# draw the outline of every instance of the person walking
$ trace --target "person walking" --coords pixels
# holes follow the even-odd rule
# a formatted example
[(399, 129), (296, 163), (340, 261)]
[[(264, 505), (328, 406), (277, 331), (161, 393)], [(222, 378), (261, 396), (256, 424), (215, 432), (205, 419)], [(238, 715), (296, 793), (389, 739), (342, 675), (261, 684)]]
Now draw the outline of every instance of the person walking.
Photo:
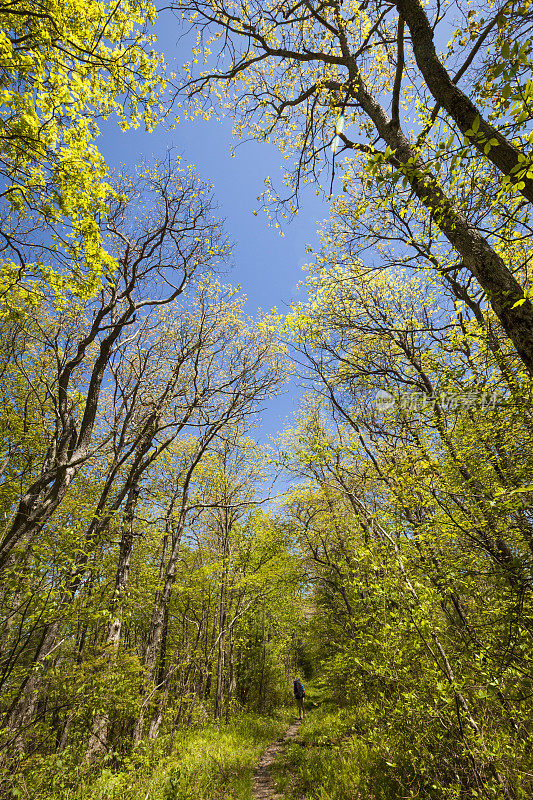
[(299, 719), (302, 719), (302, 714), (305, 719), (305, 690), (303, 684), (299, 678), (295, 677), (293, 682), (293, 686), (294, 694), (297, 704), (299, 715)]

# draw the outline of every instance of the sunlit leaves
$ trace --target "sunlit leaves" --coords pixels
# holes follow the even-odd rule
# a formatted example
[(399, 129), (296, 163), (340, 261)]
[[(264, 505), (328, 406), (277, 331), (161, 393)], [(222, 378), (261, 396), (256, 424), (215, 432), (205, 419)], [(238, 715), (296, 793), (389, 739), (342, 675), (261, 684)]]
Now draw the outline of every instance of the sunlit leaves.
[(116, 265), (103, 246), (98, 220), (106, 214), (107, 204), (113, 194), (104, 161), (97, 148), (98, 119), (117, 114), (122, 128), (142, 123), (150, 130), (160, 115), (159, 106), (162, 81), (160, 56), (150, 49), (152, 40), (144, 28), (155, 21), (155, 10), (151, 2), (136, 0), (120, 3), (43, 0), (37, 4), (20, 4), (16, 11), (6, 7), (2, 12), (0, 96), (3, 107), (1, 171), (4, 189), (3, 237), (6, 244), (2, 277), (5, 298), (9, 298), (12, 285), (26, 293), (26, 301), (32, 303), (32, 285), (46, 291), (48, 281), (56, 277), (63, 282), (59, 292), (71, 292), (83, 297), (95, 294), (103, 275), (111, 273)]

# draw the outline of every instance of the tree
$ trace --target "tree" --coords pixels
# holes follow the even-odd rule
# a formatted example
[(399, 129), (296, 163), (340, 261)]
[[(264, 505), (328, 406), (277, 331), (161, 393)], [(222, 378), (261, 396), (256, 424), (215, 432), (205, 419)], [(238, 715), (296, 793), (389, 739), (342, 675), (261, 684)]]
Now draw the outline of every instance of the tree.
[[(423, 775), (432, 759), (418, 743), (423, 730), (438, 758), (440, 774), (432, 777), (433, 789), (442, 793), (475, 789), (484, 796), (526, 797), (527, 783), (515, 777), (526, 751), (528, 700), (515, 686), (529, 684), (522, 654), (531, 648), (531, 564), (530, 403), (527, 387), (508, 380), (506, 347), (493, 351), (492, 332), (475, 302), (451, 309), (441, 307), (441, 287), (428, 275), (413, 275), (394, 267), (371, 273), (352, 261), (341, 239), (328, 242), (309, 278), (310, 300), (299, 305), (289, 319), (302, 368), (307, 367), (314, 386), (299, 424), (282, 445), (282, 457), (291, 474), (300, 481), (287, 500), (288, 522), (302, 551), (314, 593), (313, 642), (326, 689), (336, 701), (355, 708), (366, 735), (378, 745), (386, 729), (395, 740), (388, 779), (404, 791), (413, 780), (422, 796), (429, 791)], [(409, 753), (409, 764), (419, 762), (423, 770), (417, 779), (399, 753)], [(503, 740), (511, 742), (512, 758), (501, 757)], [(510, 657), (506, 631), (511, 624), (514, 652)]]
[(116, 113), (123, 128), (143, 122), (149, 130), (156, 123), (162, 82), (161, 56), (150, 50), (151, 38), (146, 29), (155, 21), (156, 13), (152, 3), (138, 0), (117, 3), (40, 0), (2, 5), (2, 64), (0, 82), (4, 112), (0, 133), (2, 152), (0, 165), (3, 187), (0, 231), (2, 260), (1, 287), (4, 304), (20, 313), (41, 303), (43, 295), (61, 298), (68, 292), (83, 300), (96, 294), (105, 275), (111, 275), (117, 267), (115, 256), (106, 249), (99, 220), (106, 217), (108, 205), (114, 194), (104, 161), (95, 143), (99, 134), (98, 119)]
[[(213, 350), (205, 355), (205, 379), (215, 387), (200, 411), (199, 434), (191, 443), (190, 452), (178, 474), (176, 484), (170, 496), (168, 515), (173, 517), (172, 534), (166, 563), (162, 562), (160, 584), (155, 596), (143, 662), (145, 673), (145, 691), (150, 695), (154, 690), (155, 671), (162, 643), (165, 617), (171, 600), (186, 521), (190, 510), (190, 492), (196, 470), (207, 453), (235, 427), (246, 425), (254, 416), (264, 399), (270, 396), (284, 378), (282, 366), (284, 349), (276, 339), (274, 327), (265, 319), (257, 323), (242, 320), (230, 311), (221, 321), (221, 329), (213, 342)], [(145, 708), (143, 704), (135, 726), (134, 740), (139, 741), (144, 734)]]
[[(499, 186), (497, 196), (514, 216), (518, 237), (527, 228), (530, 210), (516, 201), (516, 191), (525, 191), (526, 182), (509, 177), (529, 168), (529, 157), (510, 145), (502, 133), (487, 141), (474, 120), (465, 144), (460, 145), (464, 120), (471, 117), (473, 105), (464, 94), (452, 101), (451, 84), (442, 65), (430, 86), (445, 107), (453, 104), (462, 120), (459, 131), (450, 117), (424, 131), (426, 87), (417, 72), (405, 70), (404, 19), (391, 20), (392, 5), (383, 10), (380, 5), (305, 2), (291, 7), (282, 2), (265, 3), (241, 2), (228, 5), (184, 0), (174, 6), (200, 26), (199, 38), (212, 33), (220, 40), (220, 53), (228, 54), (228, 67), (190, 76), (183, 89), (189, 99), (200, 106), (212, 89), (227, 92), (226, 106), (238, 116), (237, 133), (245, 127), (259, 139), (274, 137), (283, 151), (296, 157), (296, 166), (289, 182), (296, 202), (301, 183), (319, 179), (328, 161), (329, 144), (336, 148), (337, 141), (354, 154), (342, 164), (344, 182), (370, 187), (385, 181), (404, 184), (406, 203), (421, 210), (453, 248), (460, 264), (476, 278), (529, 373), (533, 375), (533, 307), (528, 296), (528, 281), (518, 265), (502, 257), (497, 241), (472, 221), (469, 207), (456, 199), (457, 172), (447, 176), (439, 174), (442, 161), (463, 158), (462, 171), (467, 163), (481, 161), (487, 170), (487, 158), (505, 161), (508, 182)], [(484, 44), (490, 54), (498, 48), (498, 35), (489, 43), (488, 35), (500, 21), (505, 37), (506, 13), (497, 13), (495, 22), (486, 32), (480, 24), (455, 22), (457, 38), (472, 34), (474, 42), (460, 75), (464, 74)], [(402, 10), (413, 24), (412, 45), (424, 68), (422, 78), (431, 70), (420, 56), (427, 38), (427, 20), (418, 3), (406, 3)], [(411, 95), (421, 94), (422, 123), (404, 133), (401, 117), (408, 126)], [(523, 141), (529, 143), (528, 118), (515, 117)], [(385, 149), (375, 147), (381, 139)]]
[[(161, 164), (152, 174), (141, 176), (137, 185), (131, 181), (112, 211), (106, 226), (109, 245), (113, 244), (121, 266), (113, 281), (109, 277), (105, 287), (82, 314), (79, 304), (75, 303), (73, 309), (53, 318), (59, 309), (52, 303), (45, 325), (37, 325), (37, 347), (55, 352), (54, 375), (42, 375), (46, 394), (53, 398), (53, 414), (45, 447), (31, 477), (27, 478), (0, 545), (0, 570), (5, 568), (16, 549), (30, 542), (61, 503), (80, 467), (91, 455), (92, 437), (100, 401), (102, 384), (114, 355), (135, 332), (135, 325), (149, 325), (149, 314), (176, 299), (197, 274), (214, 268), (229, 250), (219, 224), (211, 218), (212, 203), (207, 190), (190, 172), (170, 169)], [(133, 219), (139, 203), (149, 198), (153, 204), (150, 216), (140, 220)], [(19, 372), (24, 378), (25, 360), (33, 354), (23, 351), (19, 358)], [(30, 396), (34, 388), (29, 384), (28, 391)]]
[[(404, 23), (408, 25), (413, 53), (426, 85), (437, 102), (455, 122), (459, 129), (488, 160), (513, 183), (529, 202), (533, 202), (533, 184), (531, 176), (531, 160), (523, 150), (483, 118), (481, 111), (458, 86), (459, 74), (452, 79), (437, 54), (434, 43), (434, 30), (419, 0), (398, 0), (394, 3), (398, 11), (398, 50), (401, 51)], [(506, 15), (515, 21), (527, 15), (526, 7), (513, 3), (503, 3), (496, 8), (496, 12), (485, 26), (480, 29), (481, 21), (472, 29), (475, 51), (479, 50), (489, 34), (496, 26), (501, 30), (506, 28)], [(402, 81), (404, 65), (398, 57), (397, 83)], [(527, 44), (517, 61), (525, 65), (528, 59)], [(471, 51), (467, 59), (470, 63), (476, 55)], [(469, 19), (476, 16), (475, 10), (471, 9)], [(460, 71), (463, 75), (466, 69), (464, 64)]]
[(216, 676), (214, 716), (219, 719), (226, 703), (224, 688), (228, 659), (231, 675), (228, 688), (229, 695), (234, 693), (235, 687), (232, 638), (228, 653), (227, 636), (231, 636), (235, 623), (250, 605), (250, 592), (243, 575), (246, 571), (246, 560), (249, 550), (244, 527), (242, 521), (256, 501), (257, 485), (266, 478), (264, 454), (261, 460), (254, 458), (255, 442), (240, 435), (238, 431), (229, 430), (222, 441), (212, 449), (202, 468), (204, 486), (209, 486), (209, 491), (196, 499), (196, 505), (204, 509), (205, 525), (208, 546), (214, 551), (218, 565), (218, 617), (215, 635), (216, 651)]

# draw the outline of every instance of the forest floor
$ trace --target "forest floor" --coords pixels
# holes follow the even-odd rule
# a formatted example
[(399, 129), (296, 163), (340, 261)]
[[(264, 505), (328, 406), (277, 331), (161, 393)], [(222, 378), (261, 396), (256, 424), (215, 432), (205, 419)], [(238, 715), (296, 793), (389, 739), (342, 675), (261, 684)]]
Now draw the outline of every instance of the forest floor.
[(302, 720), (295, 720), (289, 727), (282, 738), (269, 745), (263, 754), (254, 773), (253, 786), (253, 796), (254, 800), (275, 800), (281, 796), (276, 793), (275, 784), (271, 769), (275, 761), (284, 750), (288, 743), (296, 737)]

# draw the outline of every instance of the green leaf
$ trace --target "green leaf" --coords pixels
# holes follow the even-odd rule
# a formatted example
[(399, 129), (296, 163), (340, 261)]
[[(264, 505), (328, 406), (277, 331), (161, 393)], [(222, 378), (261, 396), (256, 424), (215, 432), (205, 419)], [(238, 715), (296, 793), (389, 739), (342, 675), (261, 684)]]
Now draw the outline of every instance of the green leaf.
[(501, 95), (504, 100), (508, 99), (511, 93), (511, 88), (510, 84), (506, 84), (503, 88)]

